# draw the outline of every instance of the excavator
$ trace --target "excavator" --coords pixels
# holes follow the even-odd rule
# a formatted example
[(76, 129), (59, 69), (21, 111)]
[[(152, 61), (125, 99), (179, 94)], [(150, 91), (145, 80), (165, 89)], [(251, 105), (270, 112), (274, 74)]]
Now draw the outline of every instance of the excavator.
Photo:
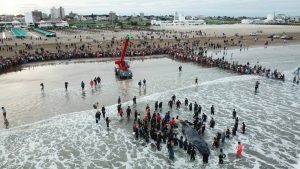
[(124, 40), (123, 44), (123, 48), (121, 52), (120, 58), (115, 61), (115, 65), (116, 63), (117, 67), (115, 67), (115, 74), (118, 78), (123, 79), (131, 79), (133, 75), (132, 74), (131, 70), (129, 68), (129, 61), (126, 61), (125, 59), (126, 51), (130, 38), (131, 37), (127, 34), (125, 39)]

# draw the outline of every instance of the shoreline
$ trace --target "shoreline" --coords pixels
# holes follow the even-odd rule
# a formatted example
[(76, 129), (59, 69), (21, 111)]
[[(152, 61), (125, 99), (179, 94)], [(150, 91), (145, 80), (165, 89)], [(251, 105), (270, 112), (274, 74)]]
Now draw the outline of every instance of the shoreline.
[[(4, 74), (21, 71), (25, 68), (31, 67), (42, 66), (47, 66), (61, 64), (65, 64), (65, 65), (69, 64), (84, 63), (103, 62), (111, 62), (120, 57), (112, 57), (108, 56), (110, 57), (101, 57), (97, 58), (93, 57), (81, 58), (72, 58), (71, 60), (67, 59), (61, 59), (41, 61), (37, 61), (21, 64), (14, 67), (9, 68), (9, 69), (4, 71), (0, 71), (0, 76)], [(173, 57), (169, 54), (153, 54), (155, 55), (137, 56), (126, 56), (125, 58), (129, 60), (130, 61), (135, 60), (152, 59), (159, 58), (168, 57), (172, 59)], [(281, 46), (288, 45), (286, 46), (295, 45), (300, 45), (300, 40), (298, 43), (298, 41), (295, 43), (291, 43), (281, 44), (277, 43), (273, 44), (269, 44), (268, 47)], [(259, 45), (261, 44), (257, 44), (255, 45), (249, 46), (249, 48), (263, 48), (264, 46)], [(233, 46), (226, 49), (230, 50), (236, 50), (241, 49), (237, 46)], [(210, 49), (210, 51), (218, 51), (223, 49), (221, 48), (219, 49)]]

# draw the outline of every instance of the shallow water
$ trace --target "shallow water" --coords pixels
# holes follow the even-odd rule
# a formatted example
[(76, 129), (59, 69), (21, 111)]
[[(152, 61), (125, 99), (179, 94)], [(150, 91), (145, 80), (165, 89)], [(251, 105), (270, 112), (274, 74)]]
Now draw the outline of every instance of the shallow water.
[[(240, 123), (245, 122), (246, 126), (246, 135), (238, 133), (236, 137), (227, 140), (223, 148), (228, 157), (225, 161), (224, 168), (294, 168), (299, 160), (300, 146), (300, 100), (300, 86), (293, 85), (289, 79), (285, 82), (277, 81), (257, 76), (239, 75), (232, 74), (215, 68), (203, 68), (191, 63), (179, 63), (166, 58), (131, 62), (134, 75), (134, 79), (129, 81), (119, 81), (114, 78), (111, 62), (105, 63), (97, 62), (93, 63), (45, 66), (0, 76), (2, 96), (7, 96), (8, 100), (1, 98), (1, 104), (5, 101), (10, 120), (15, 127), (8, 130), (0, 130), (0, 168), (192, 168), (200, 166), (204, 168), (219, 168), (217, 155), (219, 151), (212, 149), (208, 165), (202, 165), (201, 156), (197, 156), (195, 162), (190, 162), (185, 152), (181, 150), (175, 151), (175, 161), (169, 161), (165, 144), (160, 152), (152, 148), (152, 144), (145, 145), (142, 140), (137, 141), (133, 138), (131, 126), (133, 120), (121, 119), (116, 112), (116, 101), (120, 92), (124, 101), (123, 106), (132, 105), (130, 100), (134, 94), (138, 96), (138, 104), (135, 108), (142, 113), (148, 102), (153, 110), (155, 100), (164, 101), (163, 114), (168, 110), (166, 103), (174, 93), (181, 100), (187, 97), (191, 101), (196, 101), (202, 105), (202, 112), (209, 114), (210, 107), (213, 103), (217, 112), (214, 116), (216, 127), (212, 130), (207, 128), (204, 138), (210, 145), (216, 133), (232, 127), (234, 122), (231, 118), (233, 107), (237, 110)], [(107, 132), (105, 124), (102, 118), (100, 125), (96, 125), (94, 117), (95, 110), (88, 110), (96, 100), (111, 106), (107, 106), (108, 114), (112, 119), (111, 130)], [(97, 75), (101, 75), (103, 84), (93, 95), (90, 88), (86, 88), (86, 96), (82, 97), (80, 86), (80, 81)], [(191, 119), (192, 114), (184, 107), (179, 110), (172, 110), (172, 116), (179, 115), (181, 119)], [(239, 160), (235, 158), (237, 141), (241, 141), (244, 147), (243, 158)], [(139, 96), (138, 80), (145, 78), (147, 79), (147, 91)], [(70, 82), (69, 99), (66, 98), (63, 83), (67, 76)], [(254, 95), (254, 82), (259, 79), (261, 84), (258, 95)], [(43, 96), (38, 88), (41, 80), (45, 83), (45, 92)], [(290, 67), (286, 66), (283, 70), (290, 75), (296, 66), (292, 64)], [(199, 85), (193, 85), (195, 75), (201, 80)], [(183, 65), (183, 72), (179, 73), (178, 68), (179, 64)], [(276, 57), (267, 61), (272, 66), (272, 61), (276, 62)], [(294, 62), (300, 63), (297, 57)], [(17, 111), (25, 109), (22, 113)], [(100, 73), (94, 70), (98, 69)]]
[[(123, 102), (130, 100), (135, 96), (139, 98), (147, 95), (166, 90), (176, 89), (188, 85), (193, 84), (196, 76), (199, 78), (199, 82), (212, 80), (227, 76), (232, 76), (235, 74), (229, 74), (214, 68), (202, 68), (191, 63), (184, 64), (183, 68), (183, 72), (179, 73), (178, 68), (181, 63), (173, 61), (167, 58), (160, 58), (158, 59), (137, 60), (131, 62), (132, 71), (134, 75), (133, 79), (125, 81), (121, 81), (116, 78), (114, 74), (114, 63), (110, 61), (106, 62), (98, 62), (91, 60), (86, 63), (81, 63), (57, 62), (42, 66), (37, 66), (25, 67), (23, 71), (5, 74), (0, 76), (1, 86), (0, 90), (1, 96), (1, 104), (7, 108), (8, 116), (12, 126), (16, 126), (41, 120), (61, 114), (91, 109), (93, 104), (98, 102), (102, 105), (111, 105), (116, 103), (120, 95)], [(89, 81), (96, 76), (100, 76), (102, 80), (98, 87), (91, 89)], [(147, 81), (147, 88), (143, 88), (139, 89), (138, 82), (145, 78)], [(81, 81), (85, 82), (85, 90), (83, 94), (80, 86)], [(66, 93), (64, 85), (65, 80), (69, 82), (69, 87)], [(41, 92), (39, 84), (43, 82), (45, 86), (44, 92)], [(210, 76), (206, 76), (209, 72)]]

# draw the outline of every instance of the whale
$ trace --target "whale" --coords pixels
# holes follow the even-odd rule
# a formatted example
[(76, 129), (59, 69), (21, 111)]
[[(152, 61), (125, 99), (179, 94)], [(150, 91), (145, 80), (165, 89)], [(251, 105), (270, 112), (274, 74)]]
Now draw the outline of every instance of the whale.
[(210, 150), (208, 145), (204, 139), (203, 139), (201, 135), (199, 135), (197, 131), (189, 125), (192, 124), (192, 123), (186, 120), (180, 122), (182, 129), (183, 134), (187, 139), (188, 141), (192, 143), (192, 144), (199, 152), (201, 154), (204, 156), (204, 155), (208, 155), (210, 154)]

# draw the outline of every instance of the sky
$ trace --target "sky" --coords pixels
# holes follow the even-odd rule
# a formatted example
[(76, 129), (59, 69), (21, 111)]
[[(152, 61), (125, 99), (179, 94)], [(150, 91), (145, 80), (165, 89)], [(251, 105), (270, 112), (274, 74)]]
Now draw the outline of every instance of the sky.
[(67, 14), (72, 11), (79, 14), (107, 14), (111, 11), (115, 11), (119, 15), (128, 15), (139, 14), (142, 12), (146, 15), (163, 15), (174, 14), (176, 11), (185, 15), (190, 15), (194, 16), (198, 15), (211, 16), (266, 16), (266, 15), (274, 12), (287, 14), (291, 16), (300, 16), (300, 0), (0, 0), (0, 14), (22, 14), (36, 9), (48, 14), (50, 13), (50, 8), (54, 6), (57, 7), (61, 6), (65, 9), (65, 13)]

